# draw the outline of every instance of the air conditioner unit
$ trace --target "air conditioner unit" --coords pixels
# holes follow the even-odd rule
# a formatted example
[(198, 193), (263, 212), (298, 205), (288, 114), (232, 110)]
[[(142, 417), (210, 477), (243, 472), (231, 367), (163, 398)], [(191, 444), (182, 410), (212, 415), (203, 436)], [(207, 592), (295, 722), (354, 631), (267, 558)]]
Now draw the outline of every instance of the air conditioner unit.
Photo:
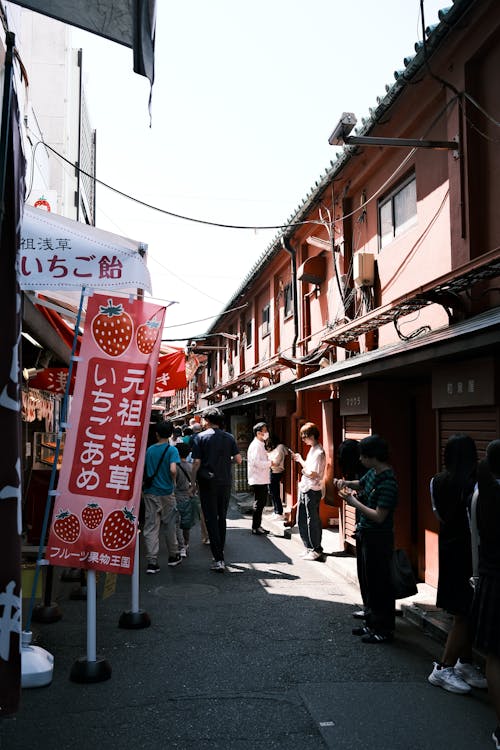
[(353, 278), (354, 282), (357, 287), (368, 286), (373, 286), (374, 282), (374, 254), (372, 253), (360, 251), (353, 256)]

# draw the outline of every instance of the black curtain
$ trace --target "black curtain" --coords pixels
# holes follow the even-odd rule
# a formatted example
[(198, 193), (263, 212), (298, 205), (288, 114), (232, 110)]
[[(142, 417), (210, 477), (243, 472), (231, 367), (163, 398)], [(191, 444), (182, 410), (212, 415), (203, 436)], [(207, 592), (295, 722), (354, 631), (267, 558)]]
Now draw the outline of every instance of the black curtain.
[(10, 107), (7, 136), (2, 147), (6, 156), (5, 186), (3, 191), (4, 208), (3, 219), (0, 226), (0, 317), (2, 332), (0, 339), (0, 426), (1, 444), (0, 477), (0, 717), (14, 713), (18, 710), (21, 688), (21, 671), (20, 642), (22, 626), (21, 617), (21, 437), (20, 351), (21, 319), (21, 295), (17, 281), (16, 264), (20, 239), (19, 234), (25, 190), (25, 163), (21, 147), (17, 98), (11, 86), (4, 89), (4, 104), (10, 95)]

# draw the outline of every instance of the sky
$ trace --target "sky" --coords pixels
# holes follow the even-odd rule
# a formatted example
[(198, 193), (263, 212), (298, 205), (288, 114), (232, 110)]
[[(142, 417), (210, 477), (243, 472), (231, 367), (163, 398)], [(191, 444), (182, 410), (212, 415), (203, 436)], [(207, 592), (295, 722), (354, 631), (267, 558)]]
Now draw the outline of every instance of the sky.
[[(247, 4), (239, 0), (188, 0), (178, 3), (157, 0), (156, 64), (151, 127), (148, 110), (149, 82), (132, 72), (132, 50), (78, 30), (72, 32), (72, 45), (83, 49), (84, 80), (92, 126), (97, 130), (97, 178), (144, 202), (181, 215), (226, 225), (271, 226), (285, 224), (339, 151), (328, 144), (328, 137), (343, 111), (355, 112), (359, 122), (385, 93), (385, 84), (394, 84), (394, 71), (404, 69), (403, 58), (414, 54), (414, 43), (422, 38), (420, 0), (360, 0), (350, 3), (338, 0), (259, 0)], [(175, 303), (168, 306), (163, 337), (183, 346), (188, 338), (204, 334), (278, 233), (278, 229), (242, 230), (213, 227), (174, 218), (139, 205), (103, 187), (97, 187), (97, 226), (147, 244), (154, 300)], [(424, 0), (425, 26), (438, 22), (438, 10), (450, 4), (442, 0)]]

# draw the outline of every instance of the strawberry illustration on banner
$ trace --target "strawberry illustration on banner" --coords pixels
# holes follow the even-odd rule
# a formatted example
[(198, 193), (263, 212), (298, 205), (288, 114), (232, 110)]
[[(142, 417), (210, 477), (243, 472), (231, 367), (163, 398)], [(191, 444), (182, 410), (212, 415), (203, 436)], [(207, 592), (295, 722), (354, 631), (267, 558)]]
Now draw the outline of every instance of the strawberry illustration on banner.
[(153, 396), (165, 308), (140, 300), (130, 301), (124, 297), (94, 294), (89, 300), (72, 405), (68, 420), (64, 450), (47, 549), (47, 557), (51, 564), (128, 574), (132, 574), (150, 408)]

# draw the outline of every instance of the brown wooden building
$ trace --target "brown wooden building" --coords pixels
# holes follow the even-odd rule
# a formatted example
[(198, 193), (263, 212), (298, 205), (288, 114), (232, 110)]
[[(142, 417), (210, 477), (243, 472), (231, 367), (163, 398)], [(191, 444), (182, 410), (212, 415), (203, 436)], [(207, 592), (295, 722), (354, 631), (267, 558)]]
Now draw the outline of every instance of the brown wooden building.
[[(455, 0), (421, 42), (358, 130), (352, 131), (352, 115), (341, 117), (330, 142), (344, 144), (329, 167), (255, 265), (198, 347), (211, 343), (206, 366), (196, 377), (197, 408), (216, 403), (228, 414), (228, 427), (238, 425), (242, 437), (256, 418), (264, 418), (289, 446), (297, 448), (300, 423), (309, 419), (319, 424), (328, 458), (328, 478), (335, 472), (335, 452), (341, 439), (379, 433), (388, 439), (401, 491), (396, 521), (396, 542), (410, 553), (420, 579), (437, 585), (437, 523), (430, 508), (429, 479), (441, 468), (443, 447), (449, 435), (460, 430), (474, 436), (481, 456), (488, 442), (499, 435), (500, 273), (500, 93), (496, 76), (500, 66), (500, 17), (497, 0)], [(346, 547), (355, 547), (351, 509), (340, 507), (341, 534)], [(292, 466), (285, 484), (289, 506), (297, 495)], [(324, 505), (324, 519), (336, 511)], [(327, 481), (327, 498), (335, 493)]]

